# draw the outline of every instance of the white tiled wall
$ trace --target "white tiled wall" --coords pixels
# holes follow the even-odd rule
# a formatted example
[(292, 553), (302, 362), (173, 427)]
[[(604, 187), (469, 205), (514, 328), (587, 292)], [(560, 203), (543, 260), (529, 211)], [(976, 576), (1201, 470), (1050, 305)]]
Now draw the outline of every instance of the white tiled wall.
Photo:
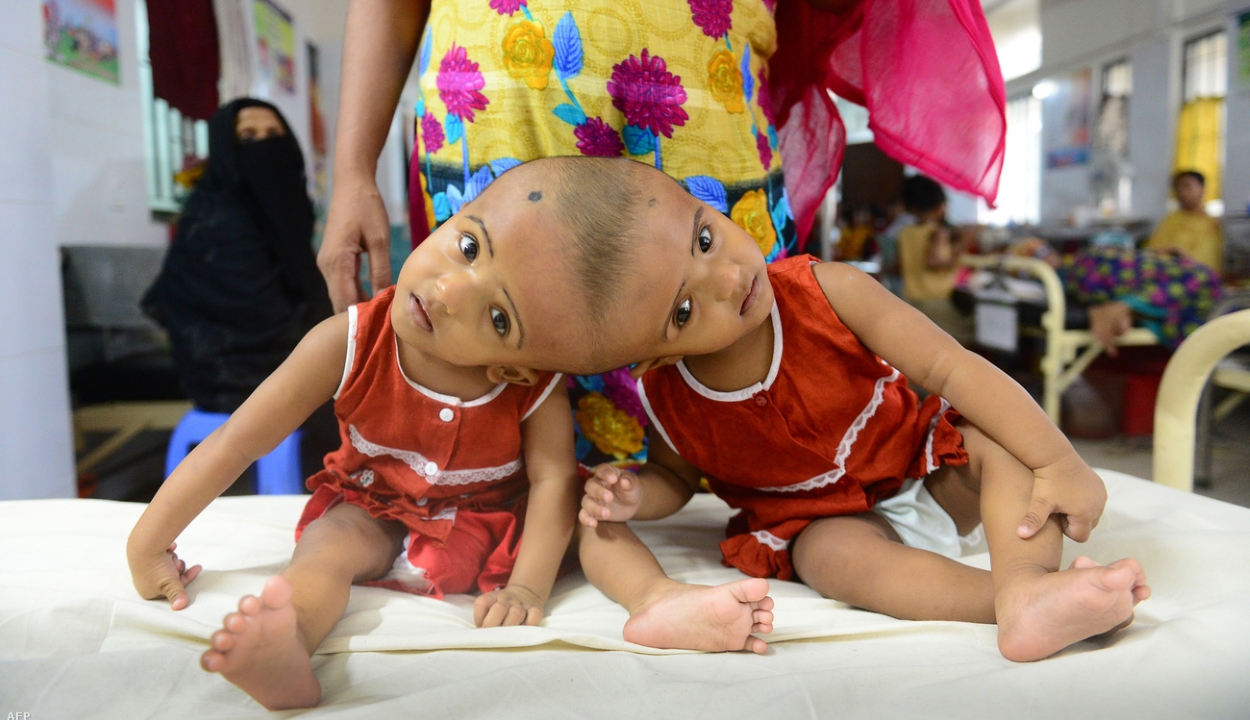
[(0, 152), (0, 271), (5, 274), (0, 280), (0, 499), (73, 496), (74, 472), (64, 345), (62, 298), (55, 231), (51, 156), (52, 130), (49, 115), (49, 79), (42, 53), (40, 4), (34, 0), (0, 3)]
[[(1043, 37), (1043, 67), (1036, 73), (1008, 85), (1010, 95), (1028, 91), (1028, 86), (1046, 77), (1059, 77), (1084, 68), (1093, 68), (1095, 84), (1104, 64), (1127, 57), (1133, 65), (1133, 92), (1129, 107), (1129, 153), (1133, 171), (1132, 215), (1158, 220), (1166, 213), (1174, 151), (1174, 132), (1180, 105), (1180, 46), (1188, 37), (1227, 27), (1230, 39), (1230, 66), (1236, 62), (1236, 15), (1250, 10), (1250, 0), (1042, 0), (1040, 14)], [(1250, 190), (1250, 94), (1231, 86), (1226, 106), (1226, 160), (1224, 176), (1224, 198), (1229, 212), (1244, 212)], [(1042, 171), (1042, 219), (1052, 222), (1066, 217), (1074, 206), (1090, 204), (1089, 166)], [(1048, 123), (1063, 121), (1051, 113), (1043, 119)]]
[[(41, 59), (42, 70), (48, 78), (48, 117), (52, 138), (51, 159), (56, 239), (57, 245), (105, 245), (165, 247), (168, 236), (167, 226), (152, 219), (147, 204), (141, 94), (138, 83), (135, 0), (119, 0), (115, 3), (119, 50), (119, 85), (104, 81)], [(17, 4), (38, 6), (37, 0), (23, 0)]]

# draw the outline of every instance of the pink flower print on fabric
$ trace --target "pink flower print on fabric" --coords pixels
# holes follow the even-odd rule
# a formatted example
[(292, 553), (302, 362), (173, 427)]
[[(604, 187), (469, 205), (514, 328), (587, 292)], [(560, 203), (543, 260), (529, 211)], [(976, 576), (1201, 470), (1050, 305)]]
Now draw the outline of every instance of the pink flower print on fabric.
[(427, 155), (436, 153), (443, 145), (445, 141), (445, 135), (443, 130), (442, 123), (437, 120), (432, 113), (427, 112), (421, 120), (421, 138)]
[(759, 106), (763, 112), (767, 121), (770, 126), (776, 126), (775, 115), (773, 110), (770, 87), (766, 77), (762, 71), (758, 77), (756, 85), (757, 89), (757, 101)]
[(604, 388), (603, 392), (617, 407), (628, 415), (638, 420), (641, 425), (645, 427), (648, 423), (648, 419), (637, 390), (637, 382), (630, 376), (628, 368), (621, 368), (603, 374)]
[(701, 28), (704, 34), (714, 39), (718, 39), (724, 36), (732, 26), (731, 15), (733, 8), (733, 0), (687, 0), (692, 12), (694, 23)]
[(776, 0), (762, 0), (763, 4), (770, 13), (774, 13), (776, 6)]
[(574, 128), (574, 134), (577, 139), (577, 147), (582, 154), (588, 156), (616, 157), (621, 155), (624, 150), (624, 145), (617, 131), (597, 116)]
[(681, 106), (688, 99), (679, 77), (668, 72), (666, 63), (660, 56), (651, 56), (645, 47), (638, 58), (632, 54), (624, 61), (613, 66), (607, 89), (613, 100), (613, 105), (624, 114), (629, 124), (668, 138), (672, 137), (673, 126), (683, 126), (689, 117)]
[(522, 7), (527, 7), (527, 0), (490, 0), (489, 6), (503, 16), (509, 16)]
[(766, 171), (771, 167), (772, 152), (767, 135), (765, 133), (756, 131), (756, 141), (757, 149), (761, 163)]
[(485, 110), (489, 100), (480, 91), (484, 86), (484, 78), (478, 70), (479, 64), (468, 60), (466, 50), (453, 43), (441, 62), (436, 81), (440, 97), (446, 106), (449, 113), (464, 121), (473, 122), (475, 117), (474, 110)]

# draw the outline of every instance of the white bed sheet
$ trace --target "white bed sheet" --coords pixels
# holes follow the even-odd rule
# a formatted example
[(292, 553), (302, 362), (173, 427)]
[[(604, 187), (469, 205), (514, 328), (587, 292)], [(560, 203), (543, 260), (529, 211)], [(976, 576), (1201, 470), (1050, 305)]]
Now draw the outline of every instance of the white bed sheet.
[[(619, 634), (627, 614), (575, 574), (559, 582), (542, 628), (473, 629), (469, 596), (442, 602), (374, 588), (354, 588), (346, 616), (313, 660), (325, 697), (307, 717), (621, 717), (952, 717), (1014, 717), (1185, 718), (1250, 716), (1250, 510), (1102, 470), (1110, 495), (1107, 513), (1089, 544), (1065, 546), (1065, 562), (1082, 553), (1104, 562), (1133, 555), (1145, 565), (1155, 597), (1139, 606), (1135, 624), (1109, 639), (1083, 642), (1043, 662), (1016, 665), (1000, 657), (993, 625), (907, 622), (848, 608), (795, 583), (773, 582), (777, 619), (767, 656), (662, 652), (625, 643)], [(6, 712), (30, 712), (32, 718), (246, 717), (265, 713), (240, 690), (199, 668), (198, 659), (225, 613), (289, 560), (301, 497), (220, 498), (179, 538), (180, 555), (207, 568), (191, 588), (192, 606), (176, 614), (163, 602), (139, 600), (130, 583), (124, 559), (124, 541), (142, 505), (77, 500), (0, 502), (0, 704)], [(742, 576), (720, 565), (716, 546), (730, 510), (712, 496), (697, 496), (687, 509), (664, 521), (635, 525), (671, 575), (685, 581), (716, 584)], [(979, 552), (963, 560), (985, 568), (989, 557)]]

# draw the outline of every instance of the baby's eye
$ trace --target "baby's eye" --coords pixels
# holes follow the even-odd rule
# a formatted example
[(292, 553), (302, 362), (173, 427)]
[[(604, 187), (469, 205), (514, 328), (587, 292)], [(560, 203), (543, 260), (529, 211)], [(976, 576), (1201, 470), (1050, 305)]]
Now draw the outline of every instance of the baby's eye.
[(691, 314), (692, 306), (691, 300), (687, 298), (680, 303), (677, 308), (674, 315), (674, 321), (679, 328), (685, 325), (689, 319)]
[(490, 312), (492, 323), (494, 327), (500, 336), (506, 336), (509, 326), (507, 314), (496, 308), (491, 308)]
[(459, 243), (459, 249), (467, 260), (471, 263), (475, 260), (478, 255), (479, 248), (478, 243), (474, 237), (466, 234), (461, 236)]
[(705, 227), (700, 230), (698, 237), (698, 244), (701, 252), (706, 253), (708, 252), (712, 244), (712, 238), (709, 228)]

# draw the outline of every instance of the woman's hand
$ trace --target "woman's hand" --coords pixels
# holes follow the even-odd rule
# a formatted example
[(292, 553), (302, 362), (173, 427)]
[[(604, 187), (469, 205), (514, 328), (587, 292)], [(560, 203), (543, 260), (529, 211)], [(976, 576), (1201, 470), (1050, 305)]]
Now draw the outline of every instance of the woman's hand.
[(368, 255), (372, 290), (376, 293), (392, 284), (390, 257), (390, 227), (387, 213), (375, 180), (363, 177), (357, 180), (337, 183), (331, 200), (323, 242), (318, 255), (317, 264), (325, 278), (335, 312), (341, 312), (351, 305), (369, 299), (363, 290), (359, 277), (361, 252)]
[(1132, 311), (1129, 305), (1120, 301), (1112, 301), (1088, 307), (1090, 330), (1109, 356), (1114, 357), (1119, 354), (1115, 340), (1132, 329)]
[(199, 564), (187, 569), (186, 563), (175, 554), (176, 543), (172, 543), (164, 552), (154, 555), (144, 555), (132, 552), (128, 554), (133, 583), (140, 596), (147, 599), (167, 598), (172, 610), (181, 610), (189, 605), (190, 601), (185, 588), (198, 576), (202, 569)]

